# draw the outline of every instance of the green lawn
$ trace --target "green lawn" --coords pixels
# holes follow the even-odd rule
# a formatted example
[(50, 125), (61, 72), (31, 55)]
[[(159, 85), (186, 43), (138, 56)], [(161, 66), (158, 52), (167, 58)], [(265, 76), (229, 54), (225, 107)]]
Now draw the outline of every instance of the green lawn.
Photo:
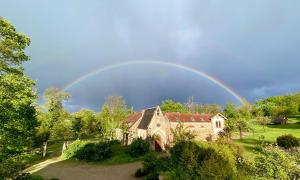
[(256, 153), (256, 146), (261, 143), (261, 141), (260, 137), (264, 136), (264, 141), (267, 142), (272, 143), (276, 142), (276, 138), (279, 136), (287, 134), (291, 134), (296, 137), (300, 139), (300, 116), (296, 116), (298, 117), (290, 118), (289, 120), (289, 124), (283, 125), (269, 125), (265, 127), (258, 125), (254, 125), (254, 129), (255, 129), (254, 133), (247, 133), (244, 137), (243, 139), (239, 139), (235, 140), (236, 143), (242, 145), (246, 150), (246, 152), (251, 154)]

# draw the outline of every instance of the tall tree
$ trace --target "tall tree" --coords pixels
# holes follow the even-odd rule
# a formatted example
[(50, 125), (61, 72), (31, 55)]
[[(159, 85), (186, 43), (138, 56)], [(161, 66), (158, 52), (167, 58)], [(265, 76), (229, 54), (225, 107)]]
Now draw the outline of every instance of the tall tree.
[(113, 139), (115, 138), (115, 134), (116, 128), (124, 128), (124, 120), (129, 113), (130, 113), (130, 109), (128, 109), (125, 100), (120, 96), (109, 96), (104, 103), (98, 116), (98, 124), (103, 124), (104, 134), (105, 138)]
[(234, 103), (233, 102), (229, 102), (229, 104), (228, 102), (224, 108), (223, 113), (227, 118), (234, 118), (238, 116), (238, 112), (236, 107)]
[(251, 104), (245, 104), (238, 108), (235, 107), (234, 103), (230, 102), (225, 106), (223, 113), (228, 119), (226, 122), (226, 127), (225, 129), (228, 134), (229, 137), (231, 137), (231, 133), (236, 130), (240, 133), (239, 134), (240, 139), (242, 139), (244, 130), (245, 131), (247, 131), (251, 129), (251, 125), (250, 120), (252, 116), (252, 108)]
[(32, 80), (23, 73), (22, 63), (29, 60), (29, 56), (26, 55), (24, 50), (30, 43), (30, 39), (26, 36), (17, 32), (15, 28), (6, 20), (0, 17), (0, 161), (6, 158), (10, 154), (20, 153), (29, 148), (30, 148), (35, 127), (37, 123), (35, 115), (35, 111), (34, 104), (37, 97), (33, 88), (35, 84)]
[(76, 137), (79, 138), (86, 136), (89, 136), (95, 134), (97, 130), (97, 126), (96, 115), (94, 111), (93, 110), (85, 109), (81, 109), (81, 110), (72, 114), (72, 128), (75, 133)]
[(54, 124), (54, 123), (58, 121), (63, 111), (63, 101), (65, 101), (69, 99), (70, 98), (70, 94), (59, 89), (54, 87), (50, 87), (45, 90), (44, 95), (45, 103), (45, 107), (47, 108), (49, 116), (48, 126), (51, 128)]

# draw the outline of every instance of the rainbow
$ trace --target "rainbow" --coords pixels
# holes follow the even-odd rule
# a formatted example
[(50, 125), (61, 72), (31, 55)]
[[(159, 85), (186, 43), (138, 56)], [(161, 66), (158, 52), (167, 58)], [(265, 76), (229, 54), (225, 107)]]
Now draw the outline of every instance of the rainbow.
[(185, 65), (174, 63), (163, 61), (157, 61), (150, 60), (146, 61), (129, 61), (121, 63), (114, 64), (103, 67), (98, 68), (74, 80), (66, 85), (63, 89), (64, 91), (68, 90), (77, 84), (83, 81), (88, 78), (100, 73), (118, 68), (125, 66), (141, 64), (150, 64), (163, 65), (178, 68), (195, 74), (205, 78), (209, 80), (220, 87), (225, 90), (238, 100), (241, 104), (243, 104), (247, 101), (239, 95), (239, 94), (226, 84), (220, 80), (207, 73), (191, 67)]

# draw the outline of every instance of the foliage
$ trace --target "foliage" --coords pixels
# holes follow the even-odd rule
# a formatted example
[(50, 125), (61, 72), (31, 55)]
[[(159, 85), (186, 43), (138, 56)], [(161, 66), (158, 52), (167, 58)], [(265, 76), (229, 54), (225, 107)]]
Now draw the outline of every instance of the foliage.
[(135, 173), (135, 176), (138, 177), (146, 177), (143, 179), (152, 179), (150, 178), (157, 179), (159, 175), (158, 171), (159, 172), (168, 170), (169, 166), (169, 161), (168, 157), (163, 157), (159, 158), (155, 153), (151, 152), (145, 156), (145, 157), (143, 161), (143, 168), (139, 168)]
[(62, 158), (69, 159), (76, 156), (76, 153), (80, 151), (88, 142), (86, 141), (77, 140), (73, 142), (72, 142), (64, 152), (62, 156), (64, 157)]
[(43, 180), (45, 179), (41, 176), (37, 175), (33, 175), (29, 173), (25, 173), (21, 174), (14, 178), (14, 180)]
[(19, 153), (31, 146), (32, 139), (37, 121), (35, 117), (35, 109), (33, 105), (36, 98), (36, 96), (32, 89), (34, 84), (32, 80), (27, 77), (14, 74), (7, 74), (5, 75), (1, 75), (0, 80), (0, 117), (1, 121), (0, 126), (0, 160), (1, 158), (1, 153)]
[(63, 104), (62, 106), (63, 101), (68, 100), (70, 96), (71, 95), (67, 93), (62, 91), (57, 88), (53, 87), (49, 87), (51, 88), (47, 88), (44, 93), (45, 105), (48, 111), (48, 127), (51, 128), (52, 128), (55, 123), (60, 119), (63, 112)]
[(149, 174), (144, 178), (142, 179), (145, 180), (159, 180), (159, 176), (158, 172), (152, 172)]
[(172, 179), (232, 179), (240, 175), (237, 169), (237, 157), (234, 155), (236, 154), (231, 148), (226, 145), (222, 144), (198, 144), (188, 141), (183, 141), (176, 144), (171, 150), (171, 165), (172, 163), (171, 171), (171, 175)]
[(102, 161), (111, 157), (112, 153), (111, 146), (111, 144), (107, 142), (101, 142), (99, 143), (88, 143), (81, 149), (76, 153), (74, 157), (81, 160), (96, 161)]
[(179, 102), (174, 102), (173, 100), (169, 99), (167, 100), (162, 102), (160, 106), (162, 111), (167, 112), (187, 112), (187, 110), (184, 105)]
[(97, 126), (96, 115), (94, 111), (87, 109), (82, 109), (78, 112), (76, 112), (72, 114), (72, 129), (75, 133), (76, 138), (80, 138), (93, 135), (94, 134), (97, 132)]
[(224, 108), (223, 112), (224, 116), (230, 119), (232, 118), (236, 118), (238, 115), (238, 113), (237, 108), (236, 108), (234, 103), (233, 102), (229, 102), (229, 104), (228, 102)]
[(263, 153), (260, 155), (255, 157), (254, 162), (252, 162), (248, 164), (251, 168), (249, 168), (249, 174), (252, 178), (263, 179), (296, 179), (300, 173), (296, 163), (292, 157), (287, 153), (277, 147), (270, 146), (263, 149)]
[(71, 120), (67, 119), (66, 119), (63, 117), (61, 117), (62, 119), (55, 123), (51, 130), (51, 139), (58, 140), (68, 140), (73, 138), (74, 136), (74, 134), (72, 130), (72, 124)]
[(252, 110), (253, 110), (251, 105), (247, 103), (242, 105), (242, 106), (238, 108), (237, 109), (233, 103), (228, 103), (224, 109), (224, 111), (223, 112), (228, 119), (225, 123), (226, 127), (225, 128), (226, 132), (224, 132), (224, 136), (231, 138), (231, 135), (233, 131), (237, 130), (239, 132), (240, 140), (243, 136), (243, 132), (246, 131), (252, 130), (252, 122), (250, 121), (252, 117)]
[(6, 158), (11, 154), (19, 154), (31, 147), (32, 141), (32, 136), (34, 133), (35, 127), (37, 124), (35, 113), (34, 103), (37, 97), (35, 92), (33, 90), (35, 83), (23, 73), (23, 69), (21, 65), (24, 61), (28, 61), (29, 57), (25, 53), (25, 49), (30, 43), (30, 39), (26, 36), (17, 32), (15, 28), (6, 20), (0, 17), (0, 117), (1, 121), (0, 126), (0, 161)]
[(282, 96), (273, 96), (263, 100), (256, 102), (255, 107), (255, 109), (257, 109), (263, 112), (264, 114), (264, 116), (281, 117), (286, 117), (295, 115), (299, 113), (300, 101), (300, 93), (293, 93), (295, 94), (291, 94)]
[(290, 135), (284, 135), (277, 137), (277, 141), (276, 139), (278, 146), (286, 148), (297, 147), (299, 146), (299, 140), (295, 137), (293, 135), (289, 134)]
[(4, 19), (0, 16), (0, 75), (3, 75), (5, 73), (21, 73), (22, 75), (22, 69), (20, 66), (21, 63), (29, 60), (29, 56), (26, 55), (24, 49), (28, 46), (30, 45), (30, 40), (27, 36), (17, 32), (15, 28), (11, 25), (9, 21)]
[(148, 141), (141, 139), (143, 138), (138, 138), (134, 140), (133, 141), (130, 145), (129, 152), (129, 153), (132, 157), (136, 157), (146, 154), (150, 149), (150, 145)]
[(192, 131), (188, 130), (188, 128), (185, 128), (183, 123), (179, 121), (178, 124), (177, 124), (175, 129), (171, 129), (173, 136), (173, 142), (175, 143), (183, 141), (189, 141), (193, 139), (194, 139), (195, 135)]
[(143, 177), (147, 174), (146, 173), (143, 168), (139, 168), (135, 171), (135, 175), (134, 173), (135, 177), (139, 177), (137, 178), (142, 177)]
[(42, 126), (40, 126), (37, 130), (35, 135), (34, 136), (34, 147), (40, 147), (44, 144), (43, 143), (48, 141), (50, 137), (50, 133), (49, 129), (46, 128)]
[(153, 153), (148, 153), (150, 154), (147, 154), (143, 162), (143, 168), (140, 168), (136, 171), (135, 176), (138, 177), (143, 177), (151, 173), (159, 171), (158, 170), (158, 160), (157, 156)]
[(97, 118), (98, 120), (97, 124), (102, 126), (100, 128), (98, 125), (98, 130), (99, 130), (98, 134), (102, 135), (105, 138), (110, 139), (110, 140), (115, 138), (115, 129), (124, 127), (123, 125), (125, 117), (130, 113), (130, 109), (127, 108), (125, 101), (121, 96), (110, 96), (106, 98), (106, 99)]
[(112, 156), (111, 143), (107, 142), (94, 143), (90, 143), (84, 142), (77, 140), (68, 147), (68, 148), (64, 153), (64, 157), (67, 158), (74, 158), (82, 160), (95, 161), (102, 161), (111, 157)]
[(258, 123), (264, 127), (264, 131), (265, 130), (267, 123), (268, 125), (271, 121), (272, 120), (268, 117), (264, 116), (257, 116), (257, 118), (256, 118), (258, 122)]
[(11, 178), (16, 177), (19, 173), (24, 167), (24, 164), (22, 162), (22, 158), (19, 156), (12, 156), (0, 161), (0, 179), (7, 179)]

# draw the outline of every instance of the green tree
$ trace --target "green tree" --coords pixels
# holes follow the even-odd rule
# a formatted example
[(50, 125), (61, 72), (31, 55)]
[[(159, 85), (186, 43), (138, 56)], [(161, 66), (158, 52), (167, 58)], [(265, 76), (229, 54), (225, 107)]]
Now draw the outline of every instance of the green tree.
[(225, 117), (230, 118), (236, 118), (238, 116), (238, 112), (236, 107), (234, 103), (233, 102), (229, 102), (229, 104), (228, 102), (224, 108), (223, 113), (225, 116)]
[(35, 111), (34, 104), (37, 97), (33, 89), (35, 83), (31, 80), (23, 73), (23, 69), (21, 66), (22, 62), (30, 60), (29, 58), (25, 53), (25, 49), (30, 43), (30, 39), (26, 36), (17, 32), (15, 28), (6, 20), (0, 17), (0, 122), (0, 161), (9, 154), (20, 153), (31, 147), (32, 138), (37, 122), (35, 116)]
[(76, 135), (76, 137), (80, 137), (89, 136), (95, 134), (97, 129), (97, 124), (96, 115), (94, 111), (87, 109), (82, 109), (78, 112), (76, 112), (72, 114), (72, 128)]
[(29, 56), (26, 55), (24, 51), (26, 47), (30, 45), (30, 38), (23, 34), (17, 32), (15, 28), (10, 23), (10, 22), (4, 19), (0, 16), (0, 75), (13, 73), (14, 74), (18, 74), (22, 75), (23, 73), (23, 69), (20, 65), (25, 61), (29, 61)]
[(51, 138), (55, 140), (62, 140), (66, 141), (74, 137), (74, 132), (72, 130), (72, 123), (71, 118), (67, 112), (64, 112), (60, 117), (60, 118), (53, 126), (51, 130)]
[(40, 107), (38, 115), (39, 125), (36, 136), (39, 141), (43, 141), (43, 155), (46, 155), (47, 147), (48, 140), (67, 140), (73, 137), (72, 126), (71, 118), (68, 112), (64, 110), (63, 106), (63, 102), (67, 100), (71, 95), (57, 88), (51, 87), (45, 90), (44, 95), (45, 105)]
[(106, 99), (97, 118), (98, 120), (98, 124), (101, 124), (102, 128), (99, 128), (104, 138), (114, 139), (115, 138), (115, 134), (116, 128), (124, 128), (124, 120), (129, 114), (131, 110), (127, 108), (125, 100), (120, 96), (110, 96), (106, 98)]
[(47, 107), (48, 115), (48, 124), (49, 128), (53, 128), (52, 127), (59, 119), (61, 115), (62, 112), (63, 114), (63, 101), (65, 101), (69, 99), (70, 98), (70, 94), (66, 92), (62, 91), (57, 88), (53, 87), (50, 87), (45, 90), (44, 94), (45, 104), (46, 109)]
[(239, 134), (240, 140), (243, 136), (243, 132), (245, 131), (248, 131), (252, 129), (251, 123), (252, 113), (252, 108), (251, 104), (244, 104), (240, 107), (238, 108), (237, 109), (233, 103), (228, 103), (225, 107), (223, 112), (224, 114), (228, 119), (226, 122), (226, 133), (229, 135), (225, 135), (231, 138), (231, 133), (236, 130), (240, 133)]
[(162, 111), (167, 112), (187, 112), (187, 110), (184, 105), (179, 102), (174, 102), (173, 100), (169, 99), (167, 100), (162, 102), (160, 106), (162, 110)]

